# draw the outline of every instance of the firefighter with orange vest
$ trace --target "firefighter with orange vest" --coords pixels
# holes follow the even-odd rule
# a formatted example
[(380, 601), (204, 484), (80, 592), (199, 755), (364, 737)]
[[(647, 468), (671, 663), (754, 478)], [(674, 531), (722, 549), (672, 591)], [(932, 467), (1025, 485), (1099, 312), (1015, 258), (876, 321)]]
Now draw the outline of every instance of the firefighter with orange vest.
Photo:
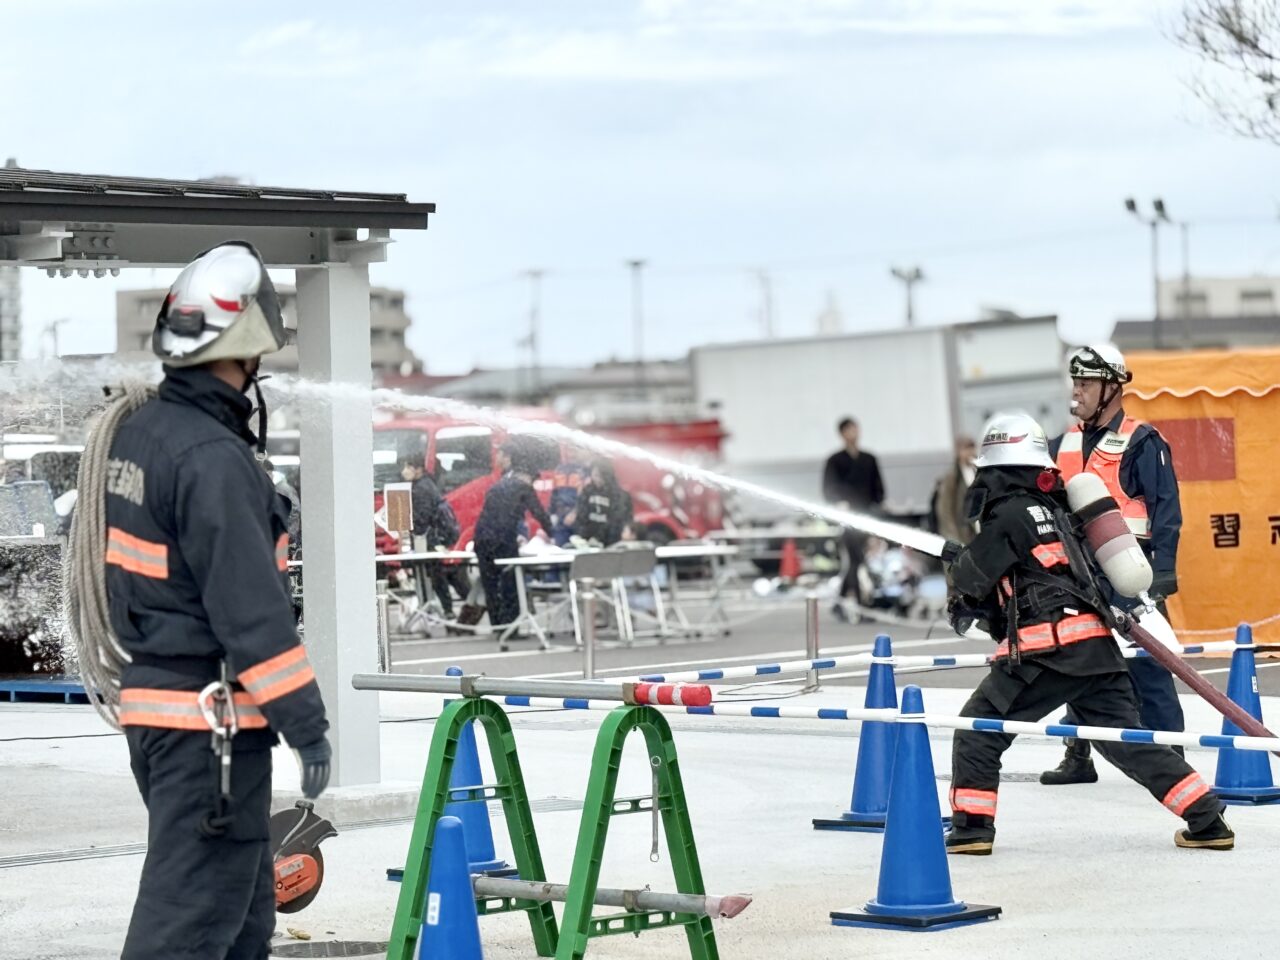
[[(953, 625), (960, 634), (976, 625), (1000, 641), (991, 670), (961, 709), (961, 716), (1035, 722), (1067, 703), (1084, 724), (1109, 727), (1134, 727), (1138, 721), (1138, 707), (1119, 647), (1101, 614), (1083, 603), (1062, 537), (1077, 534), (1062, 529), (1055, 514), (1070, 510), (1060, 475), (1040, 424), (1025, 414), (997, 415), (986, 427), (968, 500), (970, 520), (980, 525), (977, 537), (967, 546), (948, 540), (942, 554), (954, 590), (948, 607)], [(1174, 835), (1177, 847), (1232, 849), (1235, 837), (1222, 816), (1223, 806), (1205, 781), (1170, 746), (1136, 742), (1098, 743), (1099, 752), (1188, 824)], [(954, 733), (951, 802), (953, 825), (945, 840), (949, 854), (986, 855), (993, 850), (1001, 758), (1013, 741), (1013, 735), (961, 730)]]
[[(1069, 358), (1068, 366), (1073, 385), (1071, 410), (1079, 422), (1049, 445), (1065, 482), (1084, 471), (1096, 474), (1103, 482), (1144, 551), (1154, 573), (1150, 596), (1157, 600), (1159, 611), (1167, 616), (1163, 600), (1177, 591), (1176, 558), (1182, 520), (1177, 481), (1169, 445), (1152, 425), (1128, 416), (1122, 406), (1123, 386), (1133, 380), (1120, 351), (1111, 344), (1101, 344), (1079, 348)], [(1150, 657), (1128, 659), (1129, 672), (1139, 701), (1141, 725), (1147, 729), (1184, 731), (1184, 715), (1170, 672)], [(1060, 766), (1041, 774), (1040, 783), (1050, 785), (1096, 782), (1098, 778), (1091, 756), (1090, 741), (1069, 740)], [(1112, 596), (1111, 601), (1122, 608), (1133, 604)], [(1065, 722), (1075, 722), (1069, 710)]]
[[(246, 243), (225, 243), (204, 253), (182, 271), (163, 302), (153, 334), (153, 349), (163, 362), (165, 375), (157, 394), (116, 425), (105, 476), (105, 579), (112, 641), (128, 655), (119, 677), (116, 720), (126, 734), (133, 774), (149, 814), (149, 844), (122, 960), (187, 957), (211, 960), (255, 960), (268, 956), (275, 923), (275, 881), (269, 839), (273, 746), (281, 734), (298, 755), (303, 795), (315, 799), (327, 786), (331, 754), (321, 693), (296, 629), (287, 581), (288, 509), (265, 469), (265, 408), (256, 382), (260, 357), (283, 347), (287, 336), (274, 287), (256, 251)], [(258, 430), (250, 428), (256, 405), (245, 395), (252, 386), (256, 394)]]

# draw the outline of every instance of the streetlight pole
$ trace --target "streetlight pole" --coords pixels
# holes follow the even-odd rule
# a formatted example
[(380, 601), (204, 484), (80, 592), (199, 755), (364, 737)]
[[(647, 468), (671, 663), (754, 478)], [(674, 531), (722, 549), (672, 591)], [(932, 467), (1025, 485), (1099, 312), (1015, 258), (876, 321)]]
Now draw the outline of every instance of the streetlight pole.
[(625, 262), (631, 271), (631, 288), (633, 323), (634, 350), (637, 384), (643, 386), (645, 380), (643, 364), (643, 304), (642, 271), (646, 264), (645, 259), (631, 259)]
[(542, 277), (546, 274), (544, 269), (532, 268), (524, 271), (530, 282), (529, 299), (529, 330), (527, 341), (530, 353), (530, 388), (531, 400), (535, 398), (540, 386), (539, 324), (540, 320), (540, 290)]
[(1151, 260), (1153, 295), (1153, 347), (1161, 350), (1163, 346), (1163, 338), (1159, 281), (1159, 225), (1163, 222), (1172, 222), (1168, 216), (1163, 200), (1159, 197), (1153, 200), (1153, 215), (1149, 217), (1145, 216), (1139, 211), (1137, 202), (1131, 197), (1125, 199), (1125, 208), (1140, 222), (1149, 226), (1151, 233)]
[(891, 267), (891, 275), (904, 283), (906, 294), (906, 327), (914, 327), (914, 313), (913, 290), (915, 284), (925, 279), (923, 272), (917, 265), (907, 268)]
[(774, 335), (774, 303), (771, 278), (770, 272), (765, 268), (759, 268), (752, 271), (760, 286), (761, 300), (761, 323), (763, 335), (767, 339), (772, 339)]

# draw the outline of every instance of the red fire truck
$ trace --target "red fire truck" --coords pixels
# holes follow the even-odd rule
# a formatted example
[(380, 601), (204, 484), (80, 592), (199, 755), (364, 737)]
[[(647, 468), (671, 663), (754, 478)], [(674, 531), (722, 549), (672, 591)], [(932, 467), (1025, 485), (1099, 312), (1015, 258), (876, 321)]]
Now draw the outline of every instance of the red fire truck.
[[(376, 505), (380, 506), (383, 485), (400, 480), (399, 463), (406, 458), (421, 459), (427, 472), (433, 476), (457, 517), (461, 531), (457, 546), (464, 547), (471, 539), (487, 491), (500, 478), (495, 453), (509, 435), (507, 431), (483, 424), (433, 416), (401, 416), (375, 424), (374, 441)], [(723, 505), (719, 491), (674, 474), (642, 457), (611, 457), (619, 483), (632, 496), (636, 536), (658, 543), (701, 536), (722, 525)], [(591, 428), (591, 434), (632, 445), (654, 454), (700, 466), (716, 463), (724, 435), (717, 419), (681, 422), (655, 422)], [(558, 486), (580, 486), (589, 465), (599, 455), (569, 443), (558, 444), (559, 464), (543, 471), (534, 484), (545, 506)], [(557, 419), (547, 410), (525, 410), (516, 414), (524, 419), (547, 422)], [(380, 536), (379, 548), (391, 547), (386, 534)]]

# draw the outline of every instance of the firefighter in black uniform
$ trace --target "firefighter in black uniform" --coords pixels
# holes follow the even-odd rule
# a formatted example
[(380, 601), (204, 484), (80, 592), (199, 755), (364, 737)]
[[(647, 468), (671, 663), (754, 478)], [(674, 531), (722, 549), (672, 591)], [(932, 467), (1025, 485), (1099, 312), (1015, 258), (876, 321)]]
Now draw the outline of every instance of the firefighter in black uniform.
[[(1100, 476), (1145, 553), (1155, 575), (1150, 593), (1162, 615), (1167, 616), (1164, 599), (1177, 591), (1176, 560), (1182, 522), (1178, 485), (1170, 447), (1153, 425), (1128, 416), (1123, 408), (1123, 386), (1133, 380), (1121, 351), (1107, 343), (1078, 348), (1069, 359), (1068, 370), (1073, 382), (1072, 412), (1080, 421), (1059, 438), (1050, 441), (1050, 451), (1066, 483), (1083, 471)], [(1142, 725), (1148, 729), (1183, 731), (1185, 719), (1171, 673), (1153, 658), (1142, 657), (1126, 660), (1138, 701)], [(1040, 782), (1049, 786), (1097, 781), (1089, 741), (1071, 739), (1059, 767), (1041, 773)], [(1133, 603), (1114, 596), (1110, 601), (1123, 608)], [(1075, 723), (1070, 712), (1064, 722)]]
[(497, 560), (519, 556), (520, 531), (528, 513), (550, 534), (551, 520), (541, 503), (533, 486), (534, 479), (539, 473), (534, 447), (522, 437), (514, 437), (505, 442), (498, 452), (497, 463), (503, 475), (487, 492), (474, 532), (474, 549), (477, 556), (479, 572), (486, 598), (490, 623), (502, 642), (508, 639), (519, 613), (519, 603), (516, 580), (523, 572), (515, 568), (498, 566)]
[[(106, 484), (106, 575), (111, 627), (132, 661), (122, 671), (118, 719), (126, 734), (133, 772), (149, 816), (148, 850), (122, 960), (257, 960), (268, 955), (275, 922), (274, 877), (268, 833), (273, 746), (282, 734), (299, 757), (303, 795), (314, 799), (328, 784), (330, 755), (324, 704), (295, 626), (287, 585), (288, 509), (264, 468), (265, 416), (259, 391), (258, 436), (248, 426), (254, 407), (244, 392), (255, 383), (260, 356), (284, 346), (285, 332), (276, 294), (256, 251), (246, 244), (230, 243), (213, 248), (187, 266), (170, 289), (153, 333), (153, 349), (165, 364), (158, 395), (122, 422), (111, 445)], [(232, 738), (229, 784), (224, 782), (209, 719), (233, 704), (238, 731)]]
[[(961, 710), (962, 716), (1036, 722), (1065, 703), (1084, 724), (1109, 727), (1137, 727), (1138, 708), (1119, 648), (1098, 612), (1084, 606), (1068, 588), (1075, 583), (1053, 513), (1070, 508), (1042, 428), (1029, 416), (1013, 414), (995, 417), (986, 428), (970, 498), (970, 518), (980, 524), (979, 536), (966, 547), (949, 540), (944, 553), (954, 590), (951, 605), (952, 623), (961, 634), (976, 623), (1001, 640), (991, 671)], [(1235, 837), (1222, 816), (1223, 807), (1206, 782), (1171, 747), (1157, 744), (1098, 742), (1099, 752), (1189, 825), (1174, 835), (1179, 847), (1232, 849)], [(1001, 756), (1014, 739), (1011, 735), (959, 730), (954, 735), (951, 804), (954, 824), (945, 841), (949, 853), (988, 855), (993, 847)]]

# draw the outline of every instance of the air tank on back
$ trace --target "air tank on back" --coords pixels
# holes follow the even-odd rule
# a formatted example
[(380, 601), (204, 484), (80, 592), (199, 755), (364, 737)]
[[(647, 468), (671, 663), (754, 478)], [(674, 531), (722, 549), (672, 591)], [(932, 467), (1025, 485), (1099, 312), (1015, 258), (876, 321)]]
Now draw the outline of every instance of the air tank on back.
[(1136, 538), (1132, 533), (1101, 478), (1087, 471), (1071, 478), (1066, 485), (1067, 497), (1071, 508), (1083, 522), (1086, 538), (1108, 580), (1117, 593), (1127, 598), (1137, 598), (1151, 587), (1153, 572)]

